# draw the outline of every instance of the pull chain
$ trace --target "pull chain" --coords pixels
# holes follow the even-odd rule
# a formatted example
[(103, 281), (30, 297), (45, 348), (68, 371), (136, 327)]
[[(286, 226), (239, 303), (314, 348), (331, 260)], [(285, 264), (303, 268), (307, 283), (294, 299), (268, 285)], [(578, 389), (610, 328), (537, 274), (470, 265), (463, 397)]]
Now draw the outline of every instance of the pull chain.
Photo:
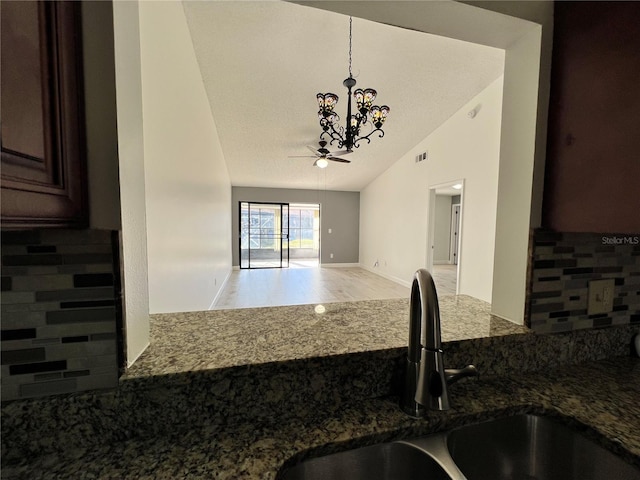
[(349, 76), (351, 79), (352, 75), (352, 17), (350, 17), (349, 32)]

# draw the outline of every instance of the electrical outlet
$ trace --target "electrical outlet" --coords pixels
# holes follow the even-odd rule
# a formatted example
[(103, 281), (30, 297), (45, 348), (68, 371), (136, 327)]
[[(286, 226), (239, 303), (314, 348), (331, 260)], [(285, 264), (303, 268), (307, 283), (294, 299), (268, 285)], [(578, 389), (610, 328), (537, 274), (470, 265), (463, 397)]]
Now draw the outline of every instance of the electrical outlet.
[(331, 260), (332, 259), (334, 258), (334, 254), (332, 252), (330, 255)]
[(603, 280), (594, 280), (589, 282), (588, 309), (588, 315), (603, 314), (610, 313), (613, 309), (613, 302), (615, 286), (615, 279), (605, 279)]

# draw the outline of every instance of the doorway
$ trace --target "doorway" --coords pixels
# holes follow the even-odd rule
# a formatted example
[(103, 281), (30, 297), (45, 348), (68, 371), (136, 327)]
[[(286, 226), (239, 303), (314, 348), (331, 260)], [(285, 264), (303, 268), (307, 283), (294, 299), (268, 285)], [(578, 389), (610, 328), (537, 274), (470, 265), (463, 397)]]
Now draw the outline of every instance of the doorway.
[(240, 265), (240, 269), (281, 268), (287, 268), (289, 264), (289, 203), (239, 202), (239, 221)]
[(459, 281), (461, 269), (462, 245), (462, 210), (464, 190), (464, 180), (458, 180), (430, 187), (428, 247), (428, 254), (427, 267), (432, 274), (439, 295), (455, 295), (459, 293)]

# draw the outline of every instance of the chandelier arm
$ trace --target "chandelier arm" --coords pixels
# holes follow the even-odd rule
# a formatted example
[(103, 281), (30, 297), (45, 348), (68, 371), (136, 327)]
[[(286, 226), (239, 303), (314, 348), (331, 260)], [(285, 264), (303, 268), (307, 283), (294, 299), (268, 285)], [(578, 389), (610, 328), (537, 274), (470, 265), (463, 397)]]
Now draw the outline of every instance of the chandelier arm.
[(359, 148), (360, 146), (360, 142), (364, 140), (366, 140), (367, 144), (371, 143), (371, 140), (366, 136), (364, 137), (360, 137), (355, 140), (354, 145), (355, 148)]
[(375, 133), (377, 132), (379, 133), (378, 138), (380, 138), (384, 137), (384, 132), (382, 129), (376, 128), (370, 132), (365, 136), (360, 137), (356, 138), (354, 142), (354, 145), (357, 149), (359, 146), (359, 142), (364, 140), (368, 141), (367, 142), (368, 145), (371, 141), (370, 137)]
[[(329, 144), (332, 145), (336, 142), (338, 142), (338, 147), (342, 149), (344, 140), (341, 132), (337, 130), (332, 124), (329, 128), (321, 133), (320, 138), (321, 140), (325, 140), (329, 139)], [(341, 126), (339, 130), (342, 130)]]

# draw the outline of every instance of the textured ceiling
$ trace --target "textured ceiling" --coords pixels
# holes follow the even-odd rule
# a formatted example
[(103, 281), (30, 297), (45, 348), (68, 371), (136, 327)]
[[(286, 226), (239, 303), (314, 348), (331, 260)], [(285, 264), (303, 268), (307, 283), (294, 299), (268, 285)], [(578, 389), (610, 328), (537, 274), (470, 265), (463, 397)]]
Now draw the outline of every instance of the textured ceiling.
[(391, 109), (383, 139), (376, 138), (350, 155), (351, 164), (331, 163), (324, 171), (313, 167), (313, 158), (287, 158), (291, 155), (307, 155), (306, 145), (316, 145), (321, 130), (318, 124), (316, 94), (330, 92), (340, 96), (336, 111), (344, 120), (346, 116), (346, 90), (341, 83), (348, 75), (348, 16), (280, 1), (253, 2), (237, 1), (182, 1), (194, 46), (233, 186), (343, 190), (359, 191), (425, 138), (459, 109), (503, 73), (504, 54), (502, 50), (353, 18), (353, 74), (361, 88), (371, 87), (379, 91), (376, 103), (389, 105)]

